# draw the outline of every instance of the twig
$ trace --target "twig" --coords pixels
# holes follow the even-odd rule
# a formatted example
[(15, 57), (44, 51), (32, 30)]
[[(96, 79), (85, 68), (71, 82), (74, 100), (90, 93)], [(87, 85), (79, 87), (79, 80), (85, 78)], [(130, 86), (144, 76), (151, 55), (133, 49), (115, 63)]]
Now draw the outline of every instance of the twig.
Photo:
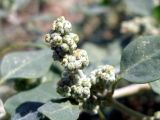
[(150, 90), (152, 88), (148, 85), (150, 84), (145, 83), (147, 84), (139, 84), (129, 85), (129, 86), (117, 89), (114, 91), (113, 98), (118, 98), (132, 95), (146, 90)]

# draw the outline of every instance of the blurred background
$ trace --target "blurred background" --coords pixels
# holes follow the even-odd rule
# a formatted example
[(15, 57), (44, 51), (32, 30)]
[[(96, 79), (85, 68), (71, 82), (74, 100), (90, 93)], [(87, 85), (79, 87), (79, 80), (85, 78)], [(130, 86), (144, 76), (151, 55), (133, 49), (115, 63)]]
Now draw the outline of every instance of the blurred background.
[[(85, 70), (86, 74), (93, 69), (99, 65), (108, 64), (114, 65), (119, 73), (119, 65), (121, 57), (121, 52), (125, 46), (132, 41), (136, 37), (142, 35), (160, 35), (160, 0), (0, 0), (0, 62), (7, 53), (18, 51), (27, 51), (36, 49), (40, 49), (48, 47), (44, 42), (44, 36), (50, 29), (52, 25), (53, 20), (60, 16), (65, 16), (65, 18), (71, 22), (73, 26), (73, 31), (78, 34), (80, 38), (79, 47), (85, 49), (88, 53), (91, 62), (89, 67)], [(119, 100), (133, 109), (141, 111), (146, 114), (152, 114), (159, 109), (160, 111), (160, 98), (156, 94), (151, 91), (147, 92), (141, 93), (132, 97), (126, 97)], [(105, 113), (109, 120), (123, 120), (132, 119), (127, 116), (115, 110)], [(131, 84), (123, 80), (118, 87), (127, 86), (125, 85)], [(96, 116), (88, 116), (87, 120), (92, 119), (96, 119)], [(9, 95), (1, 97), (5, 101)], [(107, 108), (107, 109), (103, 111), (107, 111), (111, 108)]]

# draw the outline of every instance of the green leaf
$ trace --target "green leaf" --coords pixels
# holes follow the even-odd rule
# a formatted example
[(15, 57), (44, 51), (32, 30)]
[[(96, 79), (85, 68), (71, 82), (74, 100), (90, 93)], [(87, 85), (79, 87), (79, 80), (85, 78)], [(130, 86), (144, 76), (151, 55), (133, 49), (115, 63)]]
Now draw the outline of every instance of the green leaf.
[(38, 78), (46, 74), (48, 71), (53, 61), (52, 58), (52, 52), (48, 49), (45, 49), (37, 51), (21, 52), (17, 52), (11, 53), (5, 56), (2, 61), (1, 66), (1, 70), (2, 78), (0, 82), (3, 82), (7, 80), (7, 79), (14, 78), (24, 78), (29, 79)]
[(121, 64), (121, 75), (123, 79), (133, 82), (138, 83), (145, 83), (154, 81), (160, 79), (160, 41), (160, 37), (158, 36), (143, 36), (145, 37), (141, 37), (137, 38), (126, 47), (122, 53)]
[(22, 117), (21, 116), (20, 114), (16, 114), (15, 116), (10, 119), (13, 120), (40, 120), (40, 118), (38, 116), (38, 112), (37, 111), (35, 112), (31, 112), (26, 115)]
[(151, 82), (150, 85), (153, 91), (160, 95), (160, 80), (156, 80), (158, 81)]
[(62, 98), (56, 91), (56, 83), (52, 81), (52, 82), (45, 83), (34, 89), (24, 92), (22, 92), (12, 97), (5, 102), (5, 105), (4, 105), (8, 113), (9, 113), (13, 116), (15, 113), (16, 108), (22, 104), (22, 103), (29, 102), (40, 102), (44, 103), (52, 99), (55, 99)]
[(128, 11), (141, 15), (150, 15), (154, 6), (153, 0), (124, 0), (125, 4), (127, 5)]
[(39, 108), (38, 111), (47, 117), (51, 120), (77, 120), (79, 116), (80, 111), (78, 107), (79, 106), (72, 105), (68, 102), (62, 103), (55, 103), (49, 102)]

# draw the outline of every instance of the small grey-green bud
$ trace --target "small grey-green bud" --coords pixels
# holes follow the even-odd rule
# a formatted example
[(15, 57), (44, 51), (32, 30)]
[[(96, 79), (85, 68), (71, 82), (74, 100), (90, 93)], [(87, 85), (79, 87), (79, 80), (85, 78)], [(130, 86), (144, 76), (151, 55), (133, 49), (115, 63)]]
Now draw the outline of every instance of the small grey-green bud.
[(68, 34), (70, 35), (73, 40), (74, 40), (76, 44), (79, 42), (79, 38), (77, 34), (73, 33)]
[(51, 41), (51, 46), (60, 46), (62, 43), (62, 36), (61, 38), (60, 34), (56, 33), (52, 33), (54, 34), (51, 34), (51, 39), (50, 43)]
[(50, 43), (51, 37), (51, 35), (50, 34), (46, 34), (45, 37), (45, 42)]
[(90, 97), (90, 88), (86, 87), (83, 87), (83, 95), (84, 99), (86, 99)]
[(61, 47), (60, 45), (61, 49), (65, 52), (68, 52), (69, 51), (69, 47), (66, 43), (62, 43)]

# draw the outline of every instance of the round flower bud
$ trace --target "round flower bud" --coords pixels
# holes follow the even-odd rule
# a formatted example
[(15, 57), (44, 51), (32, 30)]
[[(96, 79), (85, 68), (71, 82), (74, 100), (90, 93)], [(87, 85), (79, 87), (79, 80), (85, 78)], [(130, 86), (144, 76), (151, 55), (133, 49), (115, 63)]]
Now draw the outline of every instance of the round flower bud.
[(78, 49), (73, 52), (73, 53), (76, 58), (76, 59), (80, 61), (82, 65), (80, 69), (84, 68), (84, 67), (88, 66), (89, 62), (88, 56), (86, 51), (84, 50)]
[(78, 98), (82, 98), (83, 88), (83, 87), (79, 85), (80, 86), (75, 86), (71, 87), (72, 92), (73, 94), (72, 93), (73, 97)]
[(60, 46), (62, 43), (62, 36), (61, 38), (60, 34), (56, 33), (52, 33), (54, 34), (51, 34), (51, 39), (50, 43), (51, 41), (51, 46), (55, 47), (53, 46), (57, 47), (55, 46)]
[(57, 20), (53, 21), (52, 28), (52, 30), (57, 32), (64, 33), (64, 32), (63, 28), (65, 19), (62, 15), (61, 17), (57, 18)]
[(71, 32), (72, 26), (70, 22), (64, 19), (66, 18), (62, 17), (64, 16), (60, 17), (56, 20), (53, 22), (52, 26), (52, 30), (58, 32), (63, 35), (68, 33)]
[(51, 38), (50, 34), (46, 34), (45, 37), (45, 42), (50, 43)]
[(82, 80), (82, 86), (85, 87), (91, 88), (91, 84), (90, 79), (86, 78)]
[(69, 62), (73, 62), (77, 60), (76, 59), (75, 56), (70, 56), (72, 55), (68, 56), (68, 60)]
[[(100, 66), (97, 70), (93, 71), (90, 77), (91, 80), (93, 84), (97, 84), (95, 83), (100, 81), (99, 80), (103, 81), (107, 84), (105, 85), (110, 85), (110, 83), (114, 83), (116, 81), (115, 74), (115, 70), (113, 66), (109, 65), (104, 65), (106, 66)], [(96, 82), (95, 80), (96, 77)], [(95, 79), (94, 77), (95, 75)]]
[(77, 60), (73, 63), (75, 63), (76, 69), (81, 69), (82, 67), (82, 65), (81, 61)]
[(71, 48), (70, 51), (71, 52), (77, 48), (77, 44), (73, 43), (70, 47)]
[(66, 34), (63, 38), (63, 41), (70, 46), (71, 46), (75, 43), (71, 36), (67, 34), (67, 36)]
[(62, 65), (67, 66), (68, 64), (68, 59), (64, 58), (63, 57), (62, 64)]
[(61, 35), (62, 34), (63, 36), (64, 32), (64, 27), (63, 29), (64, 25), (63, 21), (61, 22), (57, 22), (56, 25), (56, 29), (58, 33), (59, 31)]
[(79, 60), (84, 57), (84, 58), (88, 58), (87, 52), (86, 51), (81, 49), (76, 49), (78, 50), (75, 50), (73, 54), (74, 54), (74, 57), (75, 55), (78, 60)]
[(64, 43), (60, 46), (64, 52), (68, 52), (69, 50), (69, 46), (65, 43)]
[(66, 66), (68, 70), (71, 70), (72, 71), (76, 69), (76, 67), (74, 63), (73, 62), (69, 62), (71, 63), (67, 63), (69, 64)]
[(84, 99), (86, 99), (90, 97), (90, 88), (86, 87), (85, 87), (83, 89), (83, 95)]
[(74, 40), (76, 44), (79, 42), (79, 38), (77, 34), (72, 33), (68, 34), (70, 35), (73, 40)]
[(72, 28), (72, 26), (70, 22), (66, 20), (64, 22), (64, 32), (67, 33), (71, 32)]

